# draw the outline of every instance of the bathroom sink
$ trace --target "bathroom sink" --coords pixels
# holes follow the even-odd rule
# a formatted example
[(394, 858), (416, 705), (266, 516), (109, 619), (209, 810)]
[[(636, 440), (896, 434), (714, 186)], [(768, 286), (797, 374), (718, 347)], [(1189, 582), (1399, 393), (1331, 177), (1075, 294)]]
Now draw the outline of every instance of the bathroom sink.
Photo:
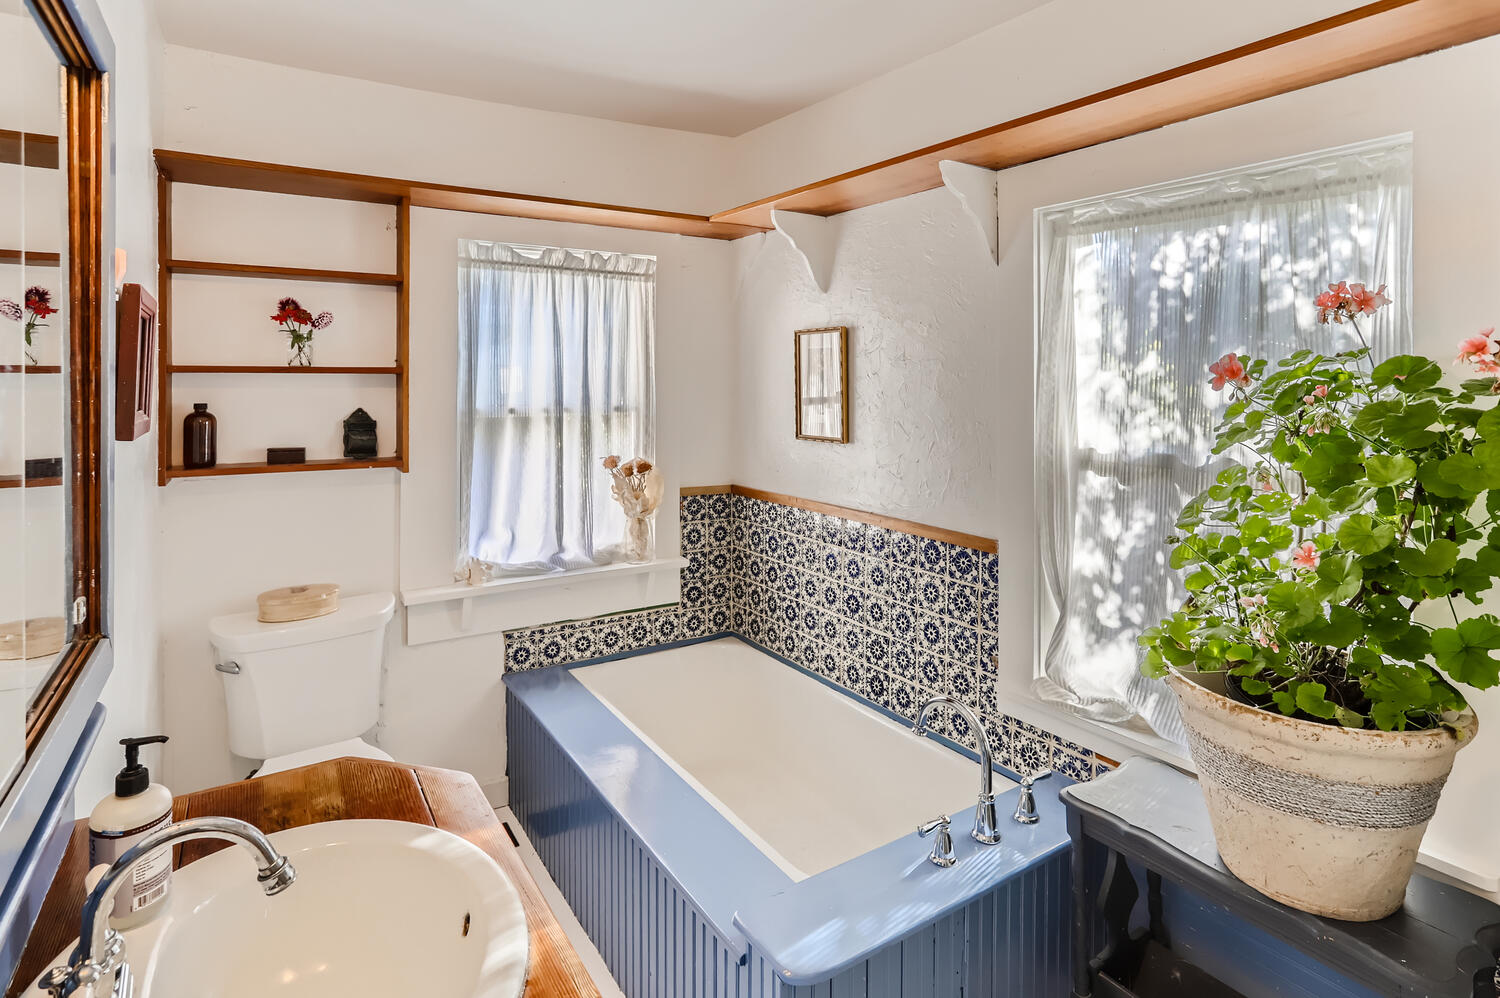
[[(355, 820), (311, 824), (270, 835), (271, 842), (288, 857), (298, 872), (296, 882), (282, 894), (267, 898), (256, 884), (256, 866), (245, 849), (229, 847), (176, 871), (167, 910), (147, 925), (124, 932), (126, 956), (135, 978), (135, 998), (249, 998), (347, 995), (365, 998), (440, 996), (447, 998), (518, 998), (524, 987), (528, 956), (527, 928), (518, 892), (497, 864), (479, 848), (452, 833), (401, 821)], [(71, 946), (55, 962), (64, 963)]]

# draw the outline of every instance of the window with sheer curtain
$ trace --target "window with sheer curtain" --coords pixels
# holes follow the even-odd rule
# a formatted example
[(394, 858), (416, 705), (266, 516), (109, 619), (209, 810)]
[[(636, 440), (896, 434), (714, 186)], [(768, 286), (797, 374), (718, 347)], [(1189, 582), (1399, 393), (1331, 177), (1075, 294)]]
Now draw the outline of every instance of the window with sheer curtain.
[(458, 485), (458, 577), (470, 579), (570, 570), (624, 561), (622, 517), (600, 462), (609, 454), (654, 457), (654, 367), (655, 259), (648, 257), (464, 240), (459, 246)]
[(1206, 487), (1231, 458), (1209, 453), (1224, 397), (1209, 388), (1208, 364), (1229, 351), (1276, 360), (1302, 347), (1328, 352), (1357, 346), (1349, 326), (1318, 325), (1313, 298), (1333, 281), (1387, 284), (1396, 304), (1363, 327), (1377, 358), (1410, 348), (1411, 148), (1408, 136), (1037, 210), (1038, 306), (1036, 469), (1040, 572), (1037, 695), (1093, 720), (1146, 725), (1169, 741), (1185, 742), (1175, 703), (1163, 684), (1139, 676), (1136, 636), (1186, 596), (1180, 578), (1168, 567), (1166, 542), (1182, 503)]

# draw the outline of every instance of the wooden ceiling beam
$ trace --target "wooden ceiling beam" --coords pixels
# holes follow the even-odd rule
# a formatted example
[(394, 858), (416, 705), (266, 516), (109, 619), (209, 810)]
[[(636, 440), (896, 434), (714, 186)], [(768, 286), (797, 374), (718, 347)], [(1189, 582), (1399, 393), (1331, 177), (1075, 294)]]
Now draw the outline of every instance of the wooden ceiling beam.
[(943, 186), (939, 163), (945, 159), (1001, 170), (1303, 88), (1500, 33), (1500, 0), (1380, 0), (1335, 16), (975, 132), (715, 214), (712, 220), (764, 227), (770, 225), (772, 208), (819, 215), (831, 215)]

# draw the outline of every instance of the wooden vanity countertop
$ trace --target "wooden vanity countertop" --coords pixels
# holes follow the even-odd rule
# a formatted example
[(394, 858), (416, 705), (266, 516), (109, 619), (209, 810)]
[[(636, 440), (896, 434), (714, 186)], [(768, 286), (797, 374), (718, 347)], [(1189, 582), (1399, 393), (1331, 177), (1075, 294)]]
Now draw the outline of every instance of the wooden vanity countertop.
[[(229, 784), (174, 798), (174, 820), (210, 815), (240, 818), (269, 833), (306, 824), (343, 819), (380, 819), (403, 820), (447, 830), (474, 843), (493, 858), (518, 889), (528, 922), (531, 949), (525, 998), (599, 998), (599, 994), (511, 840), (472, 776), (462, 772), (358, 758), (342, 758), (295, 770)], [(77, 821), (73, 835), (5, 996), (18, 996), (78, 933), (87, 863), (87, 822)], [(195, 840), (176, 847), (176, 869), (230, 844), (213, 840)]]

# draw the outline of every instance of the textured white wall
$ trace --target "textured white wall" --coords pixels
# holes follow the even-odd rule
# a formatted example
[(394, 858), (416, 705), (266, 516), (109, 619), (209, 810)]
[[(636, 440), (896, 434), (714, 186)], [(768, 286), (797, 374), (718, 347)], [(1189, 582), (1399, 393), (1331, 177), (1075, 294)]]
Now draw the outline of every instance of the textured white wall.
[[(1500, 320), (1494, 301), (1471, 290), (1486, 286), (1500, 267), (1500, 189), (1493, 177), (1500, 139), (1472, 123), (1500, 118), (1500, 95), (1490, 79), (1500, 40), (1491, 39), (1000, 173), (1000, 266), (991, 263), (979, 234), (947, 191), (934, 191), (836, 216), (837, 254), (829, 293), (819, 294), (791, 246), (777, 233), (738, 243), (736, 445), (735, 481), (995, 537), (1000, 540), (1002, 625), (1025, 662), (1032, 635), (1034, 548), (1032, 437), (1033, 211), (1037, 207), (1406, 131), (1414, 134), (1415, 288), (1391, 290), (1414, 305), (1417, 350), (1441, 359), (1450, 356), (1458, 339)], [(831, 324), (851, 325), (853, 443), (843, 446), (793, 440), (791, 331)], [(1462, 865), (1500, 876), (1489, 830), (1500, 824), (1500, 797), (1489, 791), (1500, 771), (1500, 740), (1491, 735), (1461, 754), (1425, 848)], [(1500, 716), (1500, 690), (1474, 697), (1482, 716)]]
[[(122, 764), (119, 738), (162, 732), (162, 675), (158, 660), (155, 570), (160, 554), (156, 544), (157, 487), (155, 481), (155, 431), (133, 442), (112, 444), (114, 505), (110, 512), (112, 627), (115, 667), (101, 697), (109, 713), (96, 747), (76, 788), (79, 814), (87, 813), (99, 799), (113, 791), (113, 776)], [(154, 293), (157, 275), (154, 137), (159, 131), (160, 85), (157, 73), (163, 44), (150, 0), (100, 0), (119, 57), (111, 77), (115, 104), (115, 243), (129, 254), (126, 281), (140, 283)], [(159, 767), (159, 754), (153, 748), (146, 760)]]

